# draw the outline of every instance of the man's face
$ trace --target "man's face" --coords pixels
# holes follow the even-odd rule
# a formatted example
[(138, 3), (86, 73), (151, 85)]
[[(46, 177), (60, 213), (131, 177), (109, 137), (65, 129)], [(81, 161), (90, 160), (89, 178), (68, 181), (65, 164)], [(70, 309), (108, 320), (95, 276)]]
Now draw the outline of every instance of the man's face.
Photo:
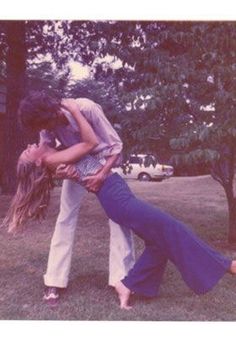
[(36, 132), (37, 130), (38, 132), (44, 129), (51, 131), (55, 129), (55, 128), (59, 126), (66, 125), (68, 124), (68, 122), (66, 118), (62, 112), (60, 111), (59, 111), (51, 118), (45, 121), (42, 121), (36, 124), (34, 128)]
[(65, 126), (69, 124), (69, 123), (63, 112), (60, 109), (58, 112), (53, 115), (49, 118), (45, 120), (35, 121), (35, 124), (31, 127), (35, 130), (33, 131), (41, 132), (39, 131), (46, 129), (44, 130), (52, 131), (59, 126)]
[(39, 131), (43, 129), (49, 130), (50, 131), (55, 129), (59, 124), (58, 118), (56, 117), (54, 118), (53, 118), (45, 122), (40, 123), (37, 127)]

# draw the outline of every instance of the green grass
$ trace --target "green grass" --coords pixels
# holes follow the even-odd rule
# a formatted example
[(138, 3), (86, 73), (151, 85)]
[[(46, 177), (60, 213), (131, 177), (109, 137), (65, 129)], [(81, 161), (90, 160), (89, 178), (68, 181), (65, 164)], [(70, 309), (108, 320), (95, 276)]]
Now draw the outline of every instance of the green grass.
[[(82, 205), (80, 219), (76, 234), (69, 286), (62, 296), (60, 305), (55, 309), (51, 309), (45, 306), (42, 301), (43, 285), (43, 277), (46, 267), (50, 241), (59, 207), (59, 201), (60, 187), (53, 190), (52, 199), (47, 219), (41, 224), (34, 223), (22, 234), (12, 237), (1, 227), (0, 232), (0, 319), (31, 320), (101, 320), (182, 321), (234, 321), (236, 317), (235, 305), (236, 301), (236, 277), (227, 274), (212, 291), (203, 296), (198, 296), (192, 293), (185, 285), (175, 267), (170, 262), (165, 273), (159, 297), (149, 300), (137, 297), (133, 299), (134, 309), (128, 312), (120, 310), (115, 292), (107, 285), (108, 281), (109, 230), (106, 216), (94, 195), (88, 194)], [(223, 189), (207, 175), (202, 177), (176, 177), (161, 183), (129, 181), (130, 188), (140, 197), (147, 200), (188, 224), (199, 235), (212, 246), (229, 256), (236, 257), (236, 247), (227, 244), (227, 206)], [(7, 196), (0, 196), (0, 217), (3, 218), (11, 199)], [(141, 252), (143, 245), (139, 239), (135, 238), (137, 251)]]

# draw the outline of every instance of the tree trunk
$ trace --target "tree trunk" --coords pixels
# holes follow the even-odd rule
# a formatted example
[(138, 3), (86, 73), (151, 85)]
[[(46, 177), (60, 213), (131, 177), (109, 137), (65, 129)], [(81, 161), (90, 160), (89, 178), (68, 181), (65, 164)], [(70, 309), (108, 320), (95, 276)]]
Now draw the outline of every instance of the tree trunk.
[(17, 118), (17, 112), (20, 101), (24, 94), (25, 83), (26, 63), (25, 25), (25, 21), (8, 21), (6, 24), (6, 38), (8, 49), (6, 60), (7, 72), (7, 93), (6, 116), (4, 128), (5, 128), (3, 155), (4, 159), (3, 162), (4, 166), (3, 175), (3, 193), (9, 194), (14, 193), (16, 185), (16, 165), (18, 156), (23, 147), (22, 135), (20, 129)]
[(221, 158), (218, 162), (213, 165), (211, 173), (213, 178), (221, 184), (225, 191), (227, 199), (228, 207), (229, 218), (228, 233), (228, 243), (236, 243), (236, 198), (234, 195), (234, 179), (235, 157), (235, 147), (234, 142), (229, 142), (227, 143), (222, 143), (220, 147), (219, 147)]
[(234, 196), (233, 190), (233, 186), (224, 186), (225, 191), (226, 193), (228, 205), (229, 214), (229, 218), (228, 237), (228, 242), (231, 243), (236, 243), (236, 199)]

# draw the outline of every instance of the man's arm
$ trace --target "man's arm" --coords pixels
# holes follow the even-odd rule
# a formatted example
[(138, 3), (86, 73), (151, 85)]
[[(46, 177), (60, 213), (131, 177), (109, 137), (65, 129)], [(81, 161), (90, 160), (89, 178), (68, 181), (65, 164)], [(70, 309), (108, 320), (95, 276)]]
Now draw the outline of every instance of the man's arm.
[[(81, 112), (90, 124), (92, 127), (95, 133), (98, 137), (103, 143), (107, 144), (106, 153), (104, 156), (105, 157), (111, 156), (115, 154), (119, 154), (122, 152), (123, 144), (118, 134), (109, 121), (106, 117), (101, 107), (93, 101), (89, 101), (88, 107), (84, 108)], [(103, 154), (103, 149), (100, 147), (104, 145), (99, 144), (93, 151), (93, 153), (98, 153), (101, 151)]]
[(89, 191), (93, 192), (97, 192), (100, 188), (103, 182), (108, 175), (112, 167), (116, 166), (121, 160), (121, 153), (123, 146), (122, 142), (119, 136), (116, 131), (106, 117), (102, 109), (97, 103), (91, 102), (90, 108), (85, 111), (81, 111), (86, 118), (92, 126), (95, 132), (99, 137), (107, 146), (105, 150), (101, 149), (101, 146), (98, 145), (92, 152), (97, 153), (105, 157), (106, 163), (104, 166), (96, 175), (85, 178), (85, 186)]

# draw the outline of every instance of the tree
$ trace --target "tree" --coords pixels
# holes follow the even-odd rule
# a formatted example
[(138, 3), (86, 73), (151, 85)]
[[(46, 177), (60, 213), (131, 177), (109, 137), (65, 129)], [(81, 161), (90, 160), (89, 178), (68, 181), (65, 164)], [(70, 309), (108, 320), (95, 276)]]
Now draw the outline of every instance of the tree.
[(38, 62), (34, 62), (29, 65), (26, 73), (28, 84), (28, 90), (43, 90), (47, 89), (51, 93), (60, 96), (64, 94), (68, 89), (69, 82), (70, 78), (70, 72), (67, 66), (62, 69), (58, 69), (55, 64), (50, 61), (43, 61)]
[[(123, 112), (122, 125), (122, 136), (127, 152), (137, 152), (142, 151), (159, 153), (164, 149), (163, 154), (168, 151), (167, 140), (169, 134), (175, 132), (175, 121), (178, 115), (189, 113), (189, 107), (184, 96), (186, 89), (184, 85), (188, 72), (189, 59), (185, 57), (186, 50), (195, 44), (191, 38), (185, 39), (182, 35), (189, 37), (181, 32), (191, 28), (191, 23), (175, 23), (153, 22), (134, 22), (102, 22), (89, 24), (89, 34), (94, 38), (87, 42), (90, 51), (89, 58), (82, 53), (80, 59), (89, 60), (91, 65), (97, 55), (104, 57), (108, 55), (122, 62), (122, 67), (117, 69), (101, 64), (96, 65), (95, 79), (114, 77)], [(75, 21), (73, 28), (77, 27)]]
[[(16, 184), (15, 165), (19, 154), (23, 147), (22, 140), (22, 132), (17, 122), (17, 110), (20, 100), (29, 86), (29, 83), (26, 72), (30, 65), (30, 61), (39, 56), (51, 55), (52, 61), (56, 64), (58, 69), (62, 69), (70, 58), (82, 61), (88, 64), (92, 63), (98, 55), (103, 55), (103, 51), (100, 45), (102, 42), (102, 36), (109, 32), (110, 23), (99, 23), (87, 21), (78, 21), (74, 22), (64, 21), (0, 21), (1, 65), (2, 70), (6, 64), (7, 80), (7, 93), (6, 132), (3, 157), (3, 161), (5, 165), (3, 187), (3, 192), (8, 193), (14, 192)], [(58, 90), (62, 91), (65, 86), (66, 76), (58, 82)]]
[(209, 167), (212, 177), (221, 184), (225, 191), (228, 204), (229, 218), (228, 242), (236, 242), (236, 197), (234, 193), (234, 180), (236, 149), (236, 129), (235, 106), (236, 102), (235, 91), (236, 87), (235, 48), (236, 27), (234, 23), (210, 23), (212, 24), (198, 25), (195, 27), (198, 38), (197, 48), (190, 53), (193, 71), (191, 71), (187, 80), (188, 86), (186, 95), (191, 113), (187, 121), (180, 132), (178, 137), (173, 139), (171, 143), (172, 148), (180, 152), (172, 158), (175, 165), (195, 165), (202, 163)]
[(74, 83), (67, 87), (67, 94), (72, 97), (85, 97), (90, 99), (94, 101), (102, 106), (104, 112), (110, 121), (114, 124), (118, 124), (121, 122), (122, 112), (122, 108), (116, 88), (114, 81), (115, 80), (111, 78), (107, 79), (103, 79), (102, 81), (97, 81), (91, 78), (89, 78)]
[[(62, 68), (67, 58), (63, 55), (62, 48), (63, 43), (66, 43), (57, 31), (56, 22), (52, 21), (47, 22), (41, 21), (4, 21), (0, 23), (1, 63), (1, 70), (6, 68), (7, 101), (7, 105), (5, 123), (5, 132), (3, 152), (4, 173), (3, 182), (3, 193), (14, 193), (16, 184), (16, 174), (15, 169), (18, 156), (25, 144), (22, 136), (22, 132), (17, 120), (17, 110), (21, 99), (24, 95), (29, 85), (27, 78), (26, 72), (29, 61), (34, 59), (38, 55), (45, 55), (54, 49), (55, 45), (58, 47), (57, 52), (52, 53), (57, 61), (58, 65)], [(63, 81), (59, 81), (59, 86), (64, 87)]]
[[(14, 192), (16, 184), (16, 176), (14, 168), (19, 154), (23, 147), (21, 140), (20, 142), (22, 132), (17, 122), (17, 110), (20, 100), (29, 86), (26, 70), (30, 67), (31, 62), (36, 57), (50, 55), (54, 64), (56, 64), (58, 70), (62, 69), (71, 58), (91, 64), (100, 52), (100, 48), (97, 49), (97, 39), (101, 33), (96, 31), (96, 27), (100, 25), (99, 23), (87, 21), (78, 21), (74, 22), (64, 21), (2, 21), (0, 24), (0, 38), (1, 48), (0, 53), (1, 65), (1, 73), (6, 67), (7, 85), (7, 100), (6, 123), (5, 129), (7, 133), (5, 139), (3, 158), (6, 168), (4, 172), (3, 192), (8, 193)], [(65, 88), (65, 84), (69, 74), (66, 75), (58, 81), (58, 87), (54, 90), (60, 90), (60, 94)], [(103, 35), (109, 30), (109, 24), (104, 24)], [(44, 75), (44, 84), (48, 83)]]
[[(37, 54), (45, 55), (50, 54), (58, 69), (62, 68), (71, 57), (95, 68), (95, 80), (102, 83), (112, 83), (111, 91), (119, 102), (118, 105), (114, 102), (120, 113), (121, 134), (124, 141), (126, 152), (139, 152), (170, 153), (169, 140), (174, 139), (171, 144), (175, 151), (180, 147), (181, 151), (190, 151), (185, 158), (192, 163), (202, 162), (202, 158), (212, 166), (214, 178), (221, 182), (225, 189), (229, 204), (231, 228), (236, 226), (234, 218), (235, 198), (232, 194), (232, 184), (233, 178), (232, 169), (235, 155), (234, 140), (235, 90), (235, 63), (236, 31), (234, 22), (192, 22), (98, 21), (55, 21), (39, 22), (20, 22), (24, 26), (26, 38), (22, 40), (26, 48), (25, 60), (32, 60)], [(105, 59), (106, 55), (120, 61), (123, 66), (115, 68), (108, 63), (97, 62), (98, 57)], [(8, 49), (9, 40), (6, 36), (7, 31), (0, 38)], [(231, 241), (236, 241), (235, 230), (230, 228), (229, 237)], [(103, 94), (98, 82), (96, 91)], [(229, 173), (221, 175), (227, 166)], [(182, 160), (175, 157), (175, 162)], [(24, 69), (22, 65), (21, 70), (23, 75)], [(218, 138), (214, 135), (219, 132)]]
[(6, 43), (8, 47), (6, 57), (6, 72), (7, 94), (7, 105), (6, 110), (7, 110), (5, 122), (5, 135), (4, 139), (7, 146), (4, 146), (3, 151), (3, 172), (4, 176), (3, 181), (3, 192), (12, 192), (15, 188), (15, 178), (16, 159), (19, 153), (18, 150), (21, 143), (21, 138), (15, 137), (18, 133), (18, 129), (16, 112), (17, 110), (19, 101), (23, 94), (23, 90), (25, 83), (26, 56), (25, 33), (25, 26), (24, 22), (11, 21), (13, 22), (6, 22), (5, 26), (6, 34)]
[[(183, 151), (184, 155), (174, 156), (173, 163), (189, 163), (190, 165), (207, 164), (211, 170), (213, 178), (220, 182), (225, 191), (229, 208), (229, 230), (228, 237), (231, 242), (236, 242), (236, 207), (233, 189), (235, 162), (235, 115), (236, 69), (235, 65), (236, 29), (236, 24), (232, 22), (136, 22), (129, 23), (119, 22), (107, 23), (109, 30), (105, 27), (106, 23), (101, 23), (99, 32), (100, 38), (96, 44), (102, 56), (108, 54), (121, 60), (123, 64), (122, 68), (115, 70), (110, 69), (111, 75), (115, 77), (117, 85), (120, 85), (119, 92), (124, 109), (122, 123), (122, 136), (128, 151), (151, 151), (158, 153), (162, 146), (167, 152), (169, 139), (176, 138), (171, 143), (173, 149)], [(97, 77), (107, 76), (108, 70), (99, 65), (97, 69)], [(106, 31), (106, 35), (102, 35), (102, 31)]]

